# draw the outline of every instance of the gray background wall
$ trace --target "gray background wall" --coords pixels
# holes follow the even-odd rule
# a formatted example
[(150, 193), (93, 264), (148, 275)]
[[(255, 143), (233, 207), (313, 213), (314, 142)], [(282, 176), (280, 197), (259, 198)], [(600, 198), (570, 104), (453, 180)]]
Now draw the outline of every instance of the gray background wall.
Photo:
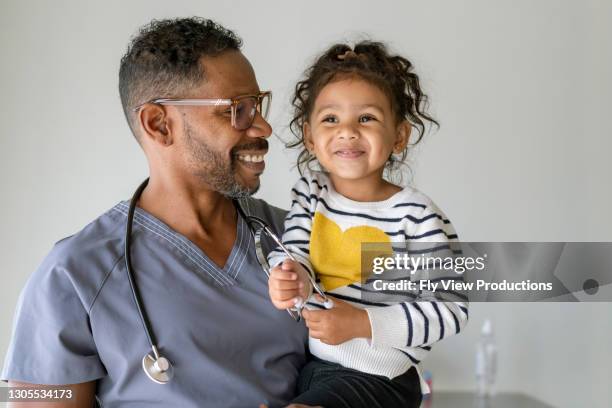
[[(0, 292), (0, 350), (7, 350), (13, 311), (20, 288), (55, 241), (74, 232), (119, 200), (127, 198), (146, 173), (145, 162), (124, 121), (117, 92), (117, 66), (132, 33), (152, 18), (194, 15), (209, 16), (236, 30), (245, 40), (244, 51), (256, 69), (261, 87), (275, 91), (271, 122), (278, 136), (287, 138), (289, 91), (312, 56), (334, 41), (369, 37), (386, 41), (395, 49), (411, 58), (431, 99), (431, 110), (443, 125), (412, 153), (413, 183), (432, 197), (446, 212), (465, 241), (610, 241), (612, 237), (610, 165), (611, 138), (610, 106), (612, 61), (612, 3), (602, 0), (568, 1), (358, 1), (262, 2), (240, 1), (3, 1), (0, 5), (0, 174), (1, 179), (0, 244), (3, 265)], [(474, 388), (474, 350), (483, 318), (492, 317), (499, 345), (499, 389), (522, 391), (558, 407), (610, 407), (612, 316), (611, 303), (549, 304), (473, 304), (469, 325), (463, 334), (439, 343), (423, 366), (433, 372), (435, 389), (465, 390)], [(288, 192), (298, 173), (289, 170), (295, 157), (277, 141), (272, 143), (260, 196), (279, 206), (288, 207)]]

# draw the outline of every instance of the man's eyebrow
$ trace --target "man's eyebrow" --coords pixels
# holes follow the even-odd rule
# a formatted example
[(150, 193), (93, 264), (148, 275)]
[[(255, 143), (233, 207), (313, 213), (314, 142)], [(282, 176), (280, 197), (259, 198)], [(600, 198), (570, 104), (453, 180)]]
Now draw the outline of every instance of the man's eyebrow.
[(255, 89), (251, 88), (252, 89), (243, 89), (234, 93), (236, 94), (231, 97), (247, 96), (248, 95), (256, 95), (260, 93), (261, 91), (258, 87), (255, 91)]

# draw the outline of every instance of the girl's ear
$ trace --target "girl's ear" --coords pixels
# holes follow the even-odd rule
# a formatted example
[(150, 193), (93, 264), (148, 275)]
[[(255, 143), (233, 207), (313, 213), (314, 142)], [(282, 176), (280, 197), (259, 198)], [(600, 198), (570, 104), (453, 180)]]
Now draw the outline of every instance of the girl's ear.
[(402, 152), (406, 147), (408, 143), (411, 134), (412, 126), (410, 122), (404, 119), (397, 127), (396, 134), (396, 138), (393, 149), (393, 153), (398, 154)]
[(312, 140), (311, 128), (310, 127), (309, 123), (306, 121), (303, 125), (303, 133), (304, 139), (303, 141), (306, 148), (310, 153), (313, 153), (314, 149), (314, 144)]

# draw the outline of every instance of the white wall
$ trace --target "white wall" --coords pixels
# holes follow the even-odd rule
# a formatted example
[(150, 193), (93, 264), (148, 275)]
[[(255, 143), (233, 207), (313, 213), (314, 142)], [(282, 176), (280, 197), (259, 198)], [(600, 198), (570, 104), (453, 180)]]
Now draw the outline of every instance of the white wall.
[[(439, 132), (427, 137), (412, 157), (415, 185), (433, 197), (454, 222), (464, 241), (610, 241), (612, 237), (610, 165), (612, 70), (612, 3), (603, 0), (477, 1), (317, 1), (303, 2), (201, 1), (4, 1), (0, 5), (0, 165), (2, 200), (0, 243), (3, 264), (0, 294), (0, 350), (7, 350), (12, 315), (20, 287), (55, 241), (74, 232), (117, 201), (128, 197), (146, 172), (144, 159), (124, 122), (117, 90), (118, 62), (137, 27), (153, 18), (194, 15), (210, 17), (237, 31), (245, 40), (244, 51), (256, 69), (261, 87), (275, 91), (272, 120), (276, 133), (287, 138), (289, 93), (299, 75), (314, 55), (333, 41), (364, 38), (364, 32), (412, 58), (430, 96), (432, 111), (443, 125)], [(500, 389), (523, 391), (558, 407), (610, 407), (612, 304), (473, 304), (470, 323), (464, 334), (440, 343), (424, 365), (434, 373), (435, 389), (473, 389), (473, 355), (479, 327), (484, 317), (493, 317), (500, 348)], [(287, 172), (295, 157), (273, 142), (260, 196), (279, 206), (288, 207), (289, 188), (297, 172)]]

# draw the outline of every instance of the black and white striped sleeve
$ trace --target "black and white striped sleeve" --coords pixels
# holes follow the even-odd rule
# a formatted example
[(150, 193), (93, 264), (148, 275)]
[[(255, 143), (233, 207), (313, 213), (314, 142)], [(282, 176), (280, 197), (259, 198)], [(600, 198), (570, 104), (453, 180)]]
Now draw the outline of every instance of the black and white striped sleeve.
[[(366, 308), (370, 319), (372, 334), (372, 346), (385, 346), (400, 348), (426, 346), (458, 333), (464, 328), (468, 319), (468, 303), (467, 298), (461, 294), (449, 297), (456, 301), (429, 300), (414, 300), (398, 303), (383, 307), (374, 307)], [(447, 255), (453, 252), (451, 243), (458, 244), (458, 238), (451, 223), (433, 203), (426, 207), (415, 222), (407, 230), (407, 247), (417, 247), (421, 249), (429, 245), (433, 248), (440, 248), (434, 256)], [(433, 268), (425, 273), (427, 279), (437, 281), (449, 279), (449, 275), (455, 275), (455, 271), (441, 270)]]
[[(310, 184), (306, 178), (301, 178), (292, 189), (291, 196), (292, 201), (290, 210), (285, 219), (284, 230), (282, 238), (283, 244), (302, 265), (314, 276), (311, 264), (309, 258), (309, 250), (310, 236), (314, 212), (311, 205), (311, 199)], [(273, 267), (281, 263), (287, 257), (284, 251), (278, 247), (269, 254), (268, 259), (270, 266)]]

